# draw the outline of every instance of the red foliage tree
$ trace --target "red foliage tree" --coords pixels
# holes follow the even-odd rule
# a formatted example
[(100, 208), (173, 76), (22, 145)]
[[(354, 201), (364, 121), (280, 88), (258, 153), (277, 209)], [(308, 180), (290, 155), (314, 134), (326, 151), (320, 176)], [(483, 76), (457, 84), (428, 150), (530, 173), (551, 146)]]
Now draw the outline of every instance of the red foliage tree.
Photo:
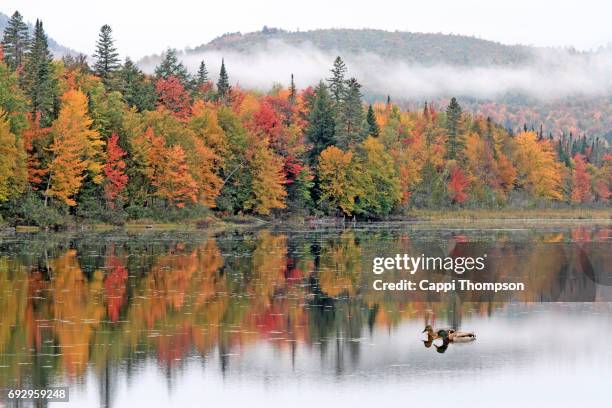
[(117, 201), (123, 199), (123, 192), (128, 181), (128, 176), (125, 172), (126, 164), (123, 158), (127, 153), (118, 145), (118, 135), (114, 133), (108, 141), (106, 161), (104, 168), (104, 172), (106, 177), (106, 182), (104, 187), (105, 197), (110, 208), (115, 208)]
[(469, 183), (468, 180), (463, 172), (460, 167), (456, 167), (452, 169), (450, 175), (450, 179), (448, 185), (450, 196), (453, 203), (461, 203), (465, 201), (468, 196), (465, 190)]
[(190, 98), (188, 93), (178, 79), (173, 76), (169, 76), (167, 79), (161, 78), (156, 82), (156, 90), (158, 97), (158, 107), (164, 107), (174, 114), (178, 118), (184, 119), (190, 114)]
[(582, 154), (578, 153), (574, 156), (574, 167), (572, 179), (572, 188), (571, 201), (578, 203), (583, 203), (588, 202), (592, 199), (591, 190), (591, 177), (587, 170), (586, 163)]

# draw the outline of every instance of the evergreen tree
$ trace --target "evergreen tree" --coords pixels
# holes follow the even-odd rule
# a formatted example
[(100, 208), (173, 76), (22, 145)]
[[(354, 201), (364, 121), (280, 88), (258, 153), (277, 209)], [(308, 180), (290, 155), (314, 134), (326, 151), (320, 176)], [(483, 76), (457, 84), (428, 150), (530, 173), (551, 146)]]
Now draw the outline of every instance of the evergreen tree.
[(209, 81), (208, 72), (204, 61), (202, 60), (200, 63), (197, 74), (196, 81), (196, 88), (199, 89)]
[(310, 108), (309, 120), (309, 124), (306, 130), (306, 137), (308, 141), (312, 146), (309, 152), (310, 163), (315, 164), (321, 152), (329, 146), (334, 144), (335, 140), (334, 133), (335, 124), (331, 109), (332, 103), (328, 90), (324, 83), (321, 81), (315, 89), (314, 94), (315, 95)]
[(289, 100), (291, 104), (295, 104), (296, 101), (297, 91), (294, 80), (294, 76), (295, 75), (291, 74), (291, 78), (289, 90)]
[(224, 63), (224, 59), (222, 59), (222, 62), (219, 77), (217, 84), (218, 95), (219, 99), (224, 102), (228, 102), (231, 87), (230, 87), (229, 83), (229, 79), (226, 68)]
[(126, 58), (125, 63), (117, 73), (118, 85), (125, 101), (130, 107), (135, 107), (140, 112), (147, 110), (154, 110), (156, 99), (155, 87), (150, 81), (146, 79), (144, 73), (132, 62), (130, 58)]
[(96, 61), (94, 65), (94, 71), (102, 80), (107, 89), (112, 89), (112, 84), (113, 76), (120, 66), (120, 63), (117, 51), (114, 45), (114, 41), (112, 37), (112, 28), (108, 25), (103, 25), (100, 30), (99, 38), (96, 44), (96, 50), (94, 54)]
[(380, 129), (376, 120), (376, 118), (372, 105), (370, 104), (368, 108), (366, 120), (368, 125), (368, 133), (373, 136), (378, 137), (380, 134)]
[(339, 55), (337, 56), (333, 64), (333, 68), (331, 70), (332, 76), (326, 80), (329, 82), (329, 88), (335, 108), (338, 109), (341, 104), (345, 91), (346, 86), (345, 75), (347, 71), (346, 65)]
[(28, 28), (21, 15), (17, 10), (9, 20), (5, 29), (2, 43), (4, 55), (4, 60), (11, 70), (15, 70), (23, 64), (25, 60), (25, 55), (28, 47), (29, 37)]
[(190, 88), (191, 82), (190, 76), (185, 66), (178, 59), (176, 49), (168, 48), (164, 54), (164, 58), (160, 64), (155, 69), (155, 73), (156, 79), (161, 79), (159, 78), (168, 79), (171, 75), (177, 78), (185, 88)]
[(364, 129), (364, 114), (361, 97), (360, 85), (354, 77), (346, 81), (346, 86), (336, 117), (335, 137), (338, 146), (343, 149), (347, 149), (361, 142), (365, 137), (367, 129)]
[(53, 119), (54, 108), (57, 95), (57, 84), (53, 74), (52, 56), (49, 50), (47, 37), (44, 31), (42, 22), (37, 20), (35, 24), (34, 35), (29, 47), (29, 53), (24, 66), (24, 85), (25, 91), (31, 102), (31, 109), (34, 117), (39, 113), (41, 126), (48, 126)]
[(462, 109), (454, 96), (450, 102), (446, 110), (446, 114), (447, 144), (447, 156), (449, 160), (457, 159), (460, 152), (464, 147), (463, 142), (461, 139), (461, 131)]

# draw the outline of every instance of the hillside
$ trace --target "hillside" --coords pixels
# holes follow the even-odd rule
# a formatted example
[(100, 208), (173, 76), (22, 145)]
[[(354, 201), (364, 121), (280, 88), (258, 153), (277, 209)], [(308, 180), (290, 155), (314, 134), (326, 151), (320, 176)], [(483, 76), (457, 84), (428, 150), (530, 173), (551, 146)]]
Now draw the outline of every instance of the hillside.
[(268, 46), (271, 41), (281, 41), (286, 44), (294, 46), (309, 44), (322, 51), (337, 52), (343, 54), (371, 53), (382, 57), (402, 60), (409, 63), (463, 65), (515, 65), (529, 61), (532, 57), (532, 51), (530, 47), (515, 45), (511, 46), (467, 36), (432, 33), (393, 32), (370, 29), (325, 29), (299, 32), (293, 32), (265, 27), (262, 31), (244, 34), (238, 33), (229, 33), (219, 37), (208, 43), (195, 48), (192, 52), (199, 52), (215, 50), (229, 50), (246, 53), (255, 48)]
[[(68, 54), (77, 54), (75, 51), (58, 43), (58, 42), (51, 37), (48, 38), (49, 47), (55, 56), (59, 57)], [(0, 40), (2, 39), (5, 28), (9, 19), (9, 16), (1, 12), (0, 13)], [(30, 31), (34, 30), (33, 29), (33, 25), (28, 21), (28, 26), (30, 27)]]

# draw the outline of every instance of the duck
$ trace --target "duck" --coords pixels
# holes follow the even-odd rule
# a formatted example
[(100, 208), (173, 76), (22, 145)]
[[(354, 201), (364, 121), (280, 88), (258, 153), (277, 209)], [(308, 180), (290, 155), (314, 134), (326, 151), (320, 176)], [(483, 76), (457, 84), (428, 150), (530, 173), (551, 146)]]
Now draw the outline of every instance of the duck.
[(429, 342), (438, 339), (446, 339), (451, 342), (468, 342), (473, 341), (477, 338), (473, 332), (466, 332), (458, 331), (454, 329), (444, 329), (436, 330), (430, 325), (426, 325), (425, 330), (424, 328), (423, 333), (427, 333)]

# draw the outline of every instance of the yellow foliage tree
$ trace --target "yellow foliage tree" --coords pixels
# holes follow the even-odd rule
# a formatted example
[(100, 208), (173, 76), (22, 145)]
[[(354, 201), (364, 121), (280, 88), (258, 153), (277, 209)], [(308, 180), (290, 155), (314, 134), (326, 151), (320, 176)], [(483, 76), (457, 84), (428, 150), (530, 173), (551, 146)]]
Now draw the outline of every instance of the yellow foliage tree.
[(98, 132), (91, 129), (92, 121), (87, 114), (87, 98), (85, 94), (79, 91), (71, 90), (62, 95), (62, 105), (59, 116), (52, 125), (53, 143), (49, 149), (52, 153), (53, 158), (49, 166), (49, 184), (45, 193), (47, 197), (54, 197), (70, 206), (75, 206), (76, 202), (73, 198), (80, 189), (84, 178), (89, 174), (93, 183), (100, 184), (103, 180), (102, 172), (103, 164), (103, 148), (104, 144)]
[(275, 208), (285, 208), (285, 198), (287, 193), (284, 187), (286, 183), (286, 178), (284, 172), (284, 163), (281, 157), (273, 153), (267, 145), (266, 141), (257, 141), (253, 140), (248, 153), (249, 166), (252, 170), (252, 197), (246, 201), (244, 207), (248, 210), (252, 210), (258, 214), (267, 215)]
[(27, 174), (26, 155), (22, 140), (12, 133), (9, 121), (4, 111), (0, 107), (0, 201), (5, 201), (14, 196), (21, 194), (25, 189), (27, 182)]
[(517, 180), (518, 184), (530, 191), (535, 196), (558, 200), (563, 198), (562, 188), (563, 174), (563, 166), (557, 159), (551, 143), (547, 140), (539, 141), (535, 132), (523, 132), (515, 138), (516, 147), (515, 156), (515, 160), (517, 171)]
[(322, 193), (319, 202), (328, 201), (331, 206), (339, 208), (347, 215), (351, 215), (355, 209), (355, 200), (358, 190), (354, 183), (356, 179), (355, 165), (352, 152), (345, 152), (335, 146), (330, 146), (321, 152), (317, 172), (318, 170), (319, 185)]

